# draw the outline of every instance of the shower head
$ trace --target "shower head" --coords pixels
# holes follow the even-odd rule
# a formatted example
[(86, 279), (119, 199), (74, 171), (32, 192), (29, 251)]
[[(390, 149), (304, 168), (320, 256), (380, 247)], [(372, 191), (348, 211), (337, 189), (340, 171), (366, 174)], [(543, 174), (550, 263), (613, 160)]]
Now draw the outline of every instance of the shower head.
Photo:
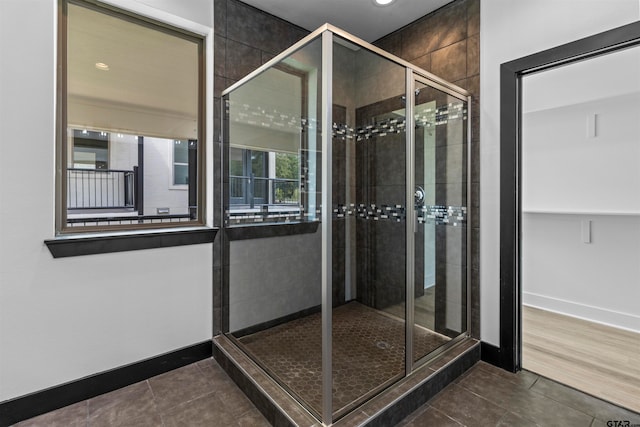
[[(415, 92), (415, 96), (418, 96), (420, 92), (420, 89), (415, 89), (414, 94)], [(406, 100), (406, 97), (407, 96), (403, 95), (400, 97), (403, 102), (407, 101)]]

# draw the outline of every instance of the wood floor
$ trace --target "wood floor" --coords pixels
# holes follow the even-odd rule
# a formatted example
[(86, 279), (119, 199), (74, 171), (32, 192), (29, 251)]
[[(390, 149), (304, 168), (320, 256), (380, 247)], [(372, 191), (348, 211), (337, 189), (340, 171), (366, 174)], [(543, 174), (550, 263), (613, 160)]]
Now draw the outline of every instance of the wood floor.
[(637, 412), (640, 412), (640, 334), (627, 331), (530, 307), (523, 306), (522, 315), (522, 335), (523, 339), (522, 360), (523, 368)]

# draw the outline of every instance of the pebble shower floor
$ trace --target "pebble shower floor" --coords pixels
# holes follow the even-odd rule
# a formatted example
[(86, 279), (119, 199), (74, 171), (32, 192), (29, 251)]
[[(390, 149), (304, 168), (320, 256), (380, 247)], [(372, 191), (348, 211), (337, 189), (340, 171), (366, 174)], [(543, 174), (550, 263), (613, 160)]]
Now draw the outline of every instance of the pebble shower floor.
[[(349, 407), (352, 403), (403, 376), (405, 359), (404, 349), (405, 331), (404, 321), (356, 302), (351, 302), (333, 309), (333, 406), (336, 411)], [(256, 333), (239, 338), (242, 348), (266, 370), (314, 411), (320, 413), (322, 405), (321, 338), (321, 313), (316, 313)], [(414, 326), (414, 358), (428, 353), (449, 341), (448, 337)]]

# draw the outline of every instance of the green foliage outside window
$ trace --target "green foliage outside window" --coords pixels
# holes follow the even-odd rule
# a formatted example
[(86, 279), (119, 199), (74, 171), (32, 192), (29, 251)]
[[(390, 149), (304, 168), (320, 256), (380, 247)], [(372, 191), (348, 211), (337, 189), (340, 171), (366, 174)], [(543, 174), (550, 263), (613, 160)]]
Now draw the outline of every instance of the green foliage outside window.
[(299, 202), (299, 188), (298, 184), (300, 167), (299, 156), (291, 154), (281, 153), (276, 153), (276, 178), (283, 179), (294, 180), (296, 181), (281, 181), (276, 184), (275, 195), (276, 201), (283, 203)]

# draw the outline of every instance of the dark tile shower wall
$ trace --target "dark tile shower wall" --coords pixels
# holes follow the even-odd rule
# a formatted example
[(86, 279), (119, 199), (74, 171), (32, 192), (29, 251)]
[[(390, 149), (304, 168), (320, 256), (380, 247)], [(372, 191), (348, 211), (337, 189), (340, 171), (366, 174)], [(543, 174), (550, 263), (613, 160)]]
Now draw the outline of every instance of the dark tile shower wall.
[[(451, 337), (455, 336), (467, 328), (452, 328), (447, 321), (447, 310), (459, 308), (461, 311), (457, 317), (461, 319), (461, 325), (466, 325), (467, 317), (466, 303), (459, 306), (448, 299), (450, 294), (454, 294), (461, 291), (461, 301), (466, 301), (467, 245), (467, 235), (470, 227), (453, 227), (449, 225), (438, 224), (435, 228), (436, 232), (435, 240), (436, 246), (436, 278), (435, 305), (436, 309), (435, 330), (440, 333)], [(467, 169), (466, 169), (468, 146), (466, 135), (466, 127), (454, 125), (436, 126), (435, 131), (435, 154), (436, 158), (435, 171), (436, 205), (455, 206), (467, 206), (468, 198), (466, 191)], [(450, 100), (447, 95), (439, 91), (430, 91), (435, 93), (436, 106), (446, 106)]]
[[(346, 302), (345, 292), (346, 274), (345, 255), (346, 257), (346, 217), (339, 218), (334, 216), (332, 223), (332, 283), (333, 295), (332, 302), (335, 307)], [(332, 164), (332, 195), (334, 201), (344, 202), (347, 198), (347, 190), (346, 186), (347, 180), (347, 141), (337, 135), (332, 138), (333, 157)], [(332, 110), (333, 120), (334, 123), (346, 123), (346, 108), (342, 106), (334, 105)]]
[[(397, 221), (393, 219), (371, 220), (356, 216), (356, 238), (357, 298), (360, 302), (377, 309), (383, 309), (405, 302), (405, 265), (406, 247), (405, 219)], [(356, 143), (356, 202), (368, 207), (372, 205), (405, 206), (405, 157), (406, 151), (405, 132), (389, 133), (383, 136), (372, 136), (367, 140)], [(391, 112), (405, 108), (400, 92), (398, 96), (356, 109), (356, 127), (360, 129), (375, 125), (386, 118)]]
[[(358, 301), (379, 309), (383, 309), (405, 302), (405, 228), (409, 221), (383, 220), (379, 218), (362, 218), (356, 215), (357, 277)], [(366, 140), (356, 143), (356, 162), (358, 169), (356, 180), (356, 201), (367, 206), (405, 206), (405, 150), (405, 132), (397, 133), (384, 132), (379, 135), (373, 133)], [(447, 323), (447, 312), (451, 310), (461, 310), (460, 315), (454, 316), (466, 324), (466, 305), (451, 299), (451, 295), (466, 285), (466, 227), (454, 227), (450, 224), (437, 224), (435, 237), (436, 263), (437, 267), (435, 273), (437, 285), (435, 291), (436, 307), (435, 330), (447, 336), (457, 336), (462, 330), (457, 326), (453, 329)], [(439, 125), (435, 127), (435, 204), (443, 206), (466, 206), (467, 199), (464, 193), (466, 177), (466, 134), (462, 123), (454, 121), (451, 125)], [(363, 129), (384, 121), (390, 113), (404, 108), (404, 102), (400, 95), (356, 109), (356, 128)], [(419, 227), (416, 234), (415, 273), (414, 295), (418, 297), (424, 295), (424, 227)], [(423, 89), (416, 100), (417, 105), (434, 100), (438, 108), (446, 108), (450, 100), (448, 95), (438, 90)], [(424, 147), (419, 143), (416, 148), (416, 183), (424, 182), (423, 171)], [(417, 136), (426, 130), (422, 127), (416, 127)], [(462, 293), (461, 300), (465, 300), (466, 294)], [(425, 186), (427, 192), (433, 191)]]
[[(375, 42), (380, 47), (470, 91), (473, 97), (471, 108), (472, 148), (471, 181), (471, 202), (469, 208), (469, 229), (471, 233), (471, 274), (472, 336), (479, 336), (479, 126), (479, 50), (480, 0), (458, 0)], [(221, 165), (219, 141), (221, 123), (220, 94), (227, 87), (308, 34), (306, 30), (235, 0), (214, 0), (215, 37), (214, 44), (215, 77), (214, 86), (214, 182), (220, 182)], [(229, 259), (223, 259), (221, 254), (228, 253), (228, 242), (224, 233), (218, 233), (214, 246), (214, 335), (221, 331), (224, 305), (222, 287), (228, 280)], [(214, 224), (219, 227), (222, 222), (220, 191), (214, 191)], [(366, 295), (359, 288), (358, 295), (365, 301), (372, 295)], [(334, 236), (345, 234), (334, 228)], [(367, 267), (358, 262), (358, 270)], [(336, 300), (341, 301), (344, 297), (336, 294)], [(396, 242), (400, 247), (404, 247), (404, 242)]]
[[(467, 240), (468, 227), (453, 226), (449, 224), (435, 224), (435, 278), (437, 286), (435, 288), (435, 331), (453, 338), (466, 329), (467, 313), (466, 306)], [(468, 197), (465, 191), (467, 176), (467, 143), (466, 122), (451, 120), (448, 124), (435, 126), (435, 206), (467, 206)], [(431, 101), (436, 101), (436, 108), (445, 108), (453, 99), (447, 94), (435, 89), (423, 89), (417, 97), (416, 105)], [(460, 326), (447, 323), (448, 311), (460, 311), (455, 317), (460, 319)], [(416, 170), (422, 172), (424, 168), (421, 153), (416, 152)], [(420, 227), (416, 237), (417, 246), (423, 246), (424, 237), (423, 228)], [(422, 284), (416, 275), (416, 294)], [(426, 131), (422, 126), (416, 129), (416, 135)], [(461, 291), (459, 302), (451, 296)], [(423, 264), (416, 253), (416, 266)]]
[(480, 328), (479, 295), (479, 226), (480, 146), (479, 131), (480, 127), (479, 112), (480, 82), (480, 0), (457, 0), (435, 12), (420, 18), (407, 26), (376, 41), (375, 45), (449, 81), (469, 91), (472, 95), (471, 112), (471, 181), (470, 204), (468, 208), (468, 231), (471, 235), (471, 265), (466, 267), (471, 269), (471, 332), (474, 337), (479, 337)]
[[(214, 182), (221, 182), (221, 166), (220, 145), (221, 123), (220, 97), (223, 90), (307, 35), (308, 31), (283, 20), (235, 0), (214, 0), (214, 125), (214, 164), (213, 168)], [(223, 319), (228, 319), (228, 313), (223, 312), (229, 304), (222, 299), (229, 294), (223, 291), (223, 287), (229, 284), (229, 241), (225, 233), (218, 233), (214, 242), (213, 303), (214, 311), (213, 330), (215, 336), (224, 329)], [(221, 208), (222, 202), (220, 191), (213, 190), (214, 213), (214, 226), (221, 226), (223, 221)]]

